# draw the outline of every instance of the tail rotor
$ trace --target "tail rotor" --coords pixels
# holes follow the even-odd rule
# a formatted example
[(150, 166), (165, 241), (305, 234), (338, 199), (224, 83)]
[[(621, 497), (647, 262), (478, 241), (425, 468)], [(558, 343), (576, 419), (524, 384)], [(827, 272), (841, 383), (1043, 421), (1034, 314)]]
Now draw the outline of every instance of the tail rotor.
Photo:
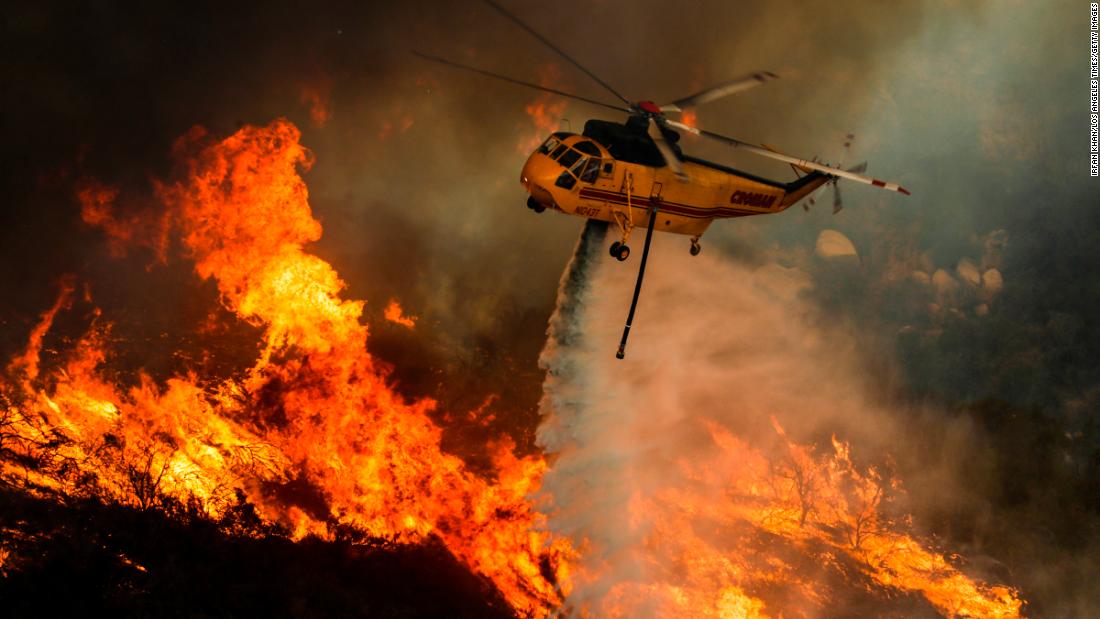
[[(816, 203), (818, 194), (828, 186), (832, 186), (833, 196), (833, 207), (832, 211), (834, 215), (840, 212), (843, 208), (843, 203), (838, 183), (840, 176), (835, 176), (809, 196), (803, 204), (803, 208), (807, 213)], [(847, 172), (857, 174), (861, 174), (866, 171), (867, 166), (867, 162), (862, 162), (849, 168), (843, 168), (843, 164), (839, 163), (834, 166), (830, 164), (824, 164), (837, 169), (842, 169)], [(850, 133), (845, 135), (844, 148), (844, 158), (850, 157), (850, 152), (851, 146), (855, 139), (855, 135)], [(812, 161), (817, 162), (816, 156)], [(793, 167), (798, 174), (798, 169)]]

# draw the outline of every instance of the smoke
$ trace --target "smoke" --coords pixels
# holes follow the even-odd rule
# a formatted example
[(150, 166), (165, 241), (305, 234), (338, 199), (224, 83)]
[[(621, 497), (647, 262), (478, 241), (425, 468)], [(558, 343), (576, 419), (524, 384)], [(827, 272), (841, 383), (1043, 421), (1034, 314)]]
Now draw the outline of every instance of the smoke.
[[(524, 109), (543, 100), (541, 94), (433, 65), (408, 53), (410, 46), (523, 79), (537, 80), (546, 66), (556, 88), (602, 98), (596, 86), (483, 3), (328, 4), (307, 10), (289, 2), (233, 9), (202, 1), (176, 7), (121, 8), (105, 5), (15, 7), (1, 26), (11, 45), (11, 88), (4, 90), (4, 134), (13, 157), (5, 178), (10, 207), (0, 214), (0, 290), (13, 291), (0, 319), (24, 324), (50, 301), (59, 274), (95, 272), (98, 290), (108, 285), (128, 308), (163, 298), (170, 312), (181, 295), (169, 289), (147, 296), (148, 281), (127, 289), (98, 239), (81, 227), (72, 195), (75, 182), (88, 175), (131, 193), (171, 169), (164, 146), (198, 123), (223, 136), (244, 123), (265, 124), (284, 115), (298, 126), (317, 161), (307, 178), (312, 202), (327, 230), (315, 250), (346, 276), (352, 296), (368, 300), (364, 315), (375, 324), (390, 297), (420, 318), (416, 338), (378, 328), (373, 343), (382, 356), (393, 361), (402, 390), (470, 410), (492, 393), (511, 408), (492, 429), (511, 431), (527, 447), (541, 377), (534, 367), (555, 285), (579, 222), (561, 216), (533, 219), (516, 180), (525, 155), (516, 152), (517, 139), (529, 137), (536, 123)], [(630, 97), (666, 100), (749, 71), (791, 66), (803, 75), (719, 109), (702, 111), (703, 125), (740, 137), (817, 151), (821, 144), (794, 138), (799, 134), (828, 142), (833, 136), (810, 130), (839, 109), (845, 114), (827, 125), (841, 131), (865, 106), (868, 94), (844, 85), (849, 74), (872, 80), (933, 10), (916, 1), (871, 8), (856, 2), (745, 6), (725, 1), (671, 8), (662, 3), (572, 2), (561, 5), (516, 0), (505, 4)], [(575, 131), (599, 111), (570, 101), (561, 113)], [(156, 306), (135, 316), (161, 316), (166, 311)], [(18, 349), (16, 334), (4, 348)]]
[[(685, 547), (668, 540), (692, 536), (690, 531), (664, 531), (666, 537), (655, 535), (678, 506), (667, 505), (668, 493), (692, 487), (703, 502), (729, 502), (723, 483), (700, 485), (697, 468), (715, 465), (729, 457), (712, 428), (724, 428), (765, 453), (776, 441), (773, 417), (797, 439), (809, 442), (836, 432), (866, 452), (902, 438), (891, 414), (877, 405), (849, 346), (832, 334), (810, 325), (811, 307), (804, 298), (810, 280), (804, 272), (770, 263), (750, 267), (706, 254), (690, 258), (685, 240), (666, 236), (656, 237), (631, 343), (623, 362), (613, 358), (636, 272), (636, 263), (619, 264), (607, 257), (600, 234), (586, 228), (573, 259), (562, 278), (558, 304), (540, 363), (547, 371), (538, 443), (556, 458), (545, 479), (545, 491), (554, 497), (549, 526), (556, 532), (584, 542), (578, 581), (569, 601), (607, 615), (628, 590), (642, 597), (630, 611), (645, 616), (668, 616), (677, 606), (653, 593), (662, 587), (691, 589), (690, 576), (668, 568), (685, 561)], [(734, 563), (748, 550), (735, 548), (726, 553)], [(703, 516), (686, 521), (692, 526), (707, 526)]]
[[(711, 227), (703, 256), (668, 277), (707, 288), (706, 302), (675, 318), (663, 311), (661, 259), (653, 263), (626, 361), (614, 366), (612, 357), (632, 284), (632, 265), (598, 263), (571, 348), (547, 349), (545, 362), (563, 364), (556, 391), (579, 384), (572, 399), (638, 396), (651, 386), (612, 391), (603, 374), (635, 368), (691, 404), (698, 393), (744, 401), (732, 372), (686, 376), (669, 360), (658, 370), (638, 365), (675, 354), (694, 362), (737, 332), (748, 342), (781, 341), (784, 328), (815, 342), (818, 365), (791, 394), (849, 386), (873, 407), (877, 388), (896, 388), (938, 403), (926, 415), (953, 440), (931, 451), (953, 460), (925, 493), (929, 497), (969, 496), (971, 511), (946, 511), (937, 527), (979, 545), (1012, 547), (1014, 566), (1080, 560), (1080, 568), (1050, 570), (1051, 598), (1063, 597), (1065, 582), (1091, 583), (1098, 569), (1086, 559), (1100, 488), (1097, 285), (1084, 276), (1098, 255), (1095, 185), (1085, 179), (1081, 84), (1087, 21), (1077, 3), (841, 2), (542, 2), (511, 0), (505, 4), (628, 96), (664, 101), (748, 71), (794, 69), (774, 84), (699, 110), (701, 127), (832, 161), (846, 132), (857, 134), (850, 161), (870, 160), (870, 171), (915, 190), (905, 201), (861, 187), (845, 187), (846, 209), (834, 218), (827, 207)], [(121, 330), (157, 338), (177, 321), (200, 322), (216, 291), (198, 286), (189, 272), (120, 265), (81, 223), (73, 188), (83, 175), (139, 192), (169, 166), (165, 145), (198, 123), (223, 136), (238, 126), (287, 116), (301, 128), (317, 162), (305, 181), (326, 234), (314, 249), (348, 279), (351, 297), (366, 299), (374, 353), (393, 363), (400, 390), (441, 400), (440, 410), (469, 411), (497, 394), (478, 433), (508, 432), (530, 447), (542, 375), (534, 368), (557, 280), (579, 223), (573, 218), (530, 214), (515, 178), (523, 160), (515, 145), (533, 129), (524, 109), (541, 95), (430, 65), (406, 53), (412, 47), (529, 80), (547, 63), (563, 68), (555, 88), (601, 97), (596, 87), (479, 2), (267, 4), (260, 8), (199, 1), (175, 6), (48, 3), (11, 7), (0, 24), (8, 49), (9, 86), (0, 95), (7, 152), (0, 229), (0, 347), (18, 351), (41, 308), (50, 306), (62, 273), (88, 281)], [(829, 424), (784, 422), (792, 433), (849, 435), (863, 452), (890, 436), (906, 451), (924, 449), (917, 432), (898, 432), (896, 415), (837, 416)], [(735, 305), (706, 331), (696, 330), (704, 308), (751, 290), (773, 301), (777, 332), (739, 331), (746, 315)], [(998, 417), (952, 420), (950, 411), (989, 395), (1052, 414), (1020, 429)], [(853, 242), (862, 264), (841, 270), (816, 267), (810, 252), (822, 228), (837, 229)], [(781, 179), (790, 171), (684, 137), (687, 152)], [(713, 358), (777, 383), (797, 355), (783, 348), (762, 373), (739, 357), (752, 349), (739, 343)], [(1004, 275), (1001, 290), (990, 298), (959, 276), (963, 258)], [(1047, 490), (1011, 507), (999, 503), (998, 477)], [(732, 280), (701, 278), (716, 253), (746, 259)], [(545, 444), (567, 444), (576, 423), (562, 411), (541, 430)], [(415, 332), (388, 324), (379, 316), (390, 297), (419, 318)], [(1011, 243), (995, 263), (986, 260), (981, 241), (1001, 229)], [(958, 280), (948, 293), (904, 277), (917, 271)], [(570, 101), (562, 112), (575, 130), (598, 111)], [(771, 279), (809, 294), (785, 299), (761, 283)], [(610, 398), (606, 423), (615, 426), (631, 409)], [(728, 423), (759, 426), (767, 416), (739, 410)], [(647, 345), (697, 339), (653, 353)], [(682, 239), (656, 238), (657, 254)], [(1056, 463), (1020, 472), (1020, 461)], [(320, 103), (328, 114), (323, 128), (313, 118)], [(736, 294), (728, 281), (754, 282)], [(1055, 437), (1033, 445), (1021, 437)]]
[(563, 273), (560, 283), (556, 308), (550, 319), (546, 345), (540, 358), (540, 365), (547, 373), (544, 385), (544, 397), (540, 407), (544, 411), (550, 410), (568, 412), (555, 419), (582, 415), (585, 403), (583, 392), (583, 372), (570, 352), (584, 344), (585, 334), (582, 328), (587, 297), (590, 293), (593, 271), (598, 267), (608, 226), (606, 222), (588, 220), (576, 244), (573, 256)]

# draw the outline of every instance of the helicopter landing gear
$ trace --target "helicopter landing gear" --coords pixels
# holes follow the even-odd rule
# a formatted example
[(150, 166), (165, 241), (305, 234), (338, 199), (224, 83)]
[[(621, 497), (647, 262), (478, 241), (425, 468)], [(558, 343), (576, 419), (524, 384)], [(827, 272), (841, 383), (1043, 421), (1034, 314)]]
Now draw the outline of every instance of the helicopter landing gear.
[(545, 211), (546, 207), (540, 203), (533, 197), (529, 197), (527, 201), (527, 207), (536, 213), (541, 213)]
[(612, 243), (609, 250), (610, 255), (620, 261), (624, 261), (630, 256), (630, 248), (625, 244), (617, 241)]
[(613, 211), (614, 221), (619, 227), (622, 234), (622, 240), (613, 242), (609, 249), (610, 255), (620, 261), (624, 261), (629, 257), (630, 249), (626, 244), (629, 239), (633, 226), (629, 218), (629, 213), (623, 213), (619, 211)]
[(701, 251), (702, 247), (699, 241), (699, 237), (692, 237), (691, 242), (690, 250), (689, 251), (692, 256), (697, 256)]

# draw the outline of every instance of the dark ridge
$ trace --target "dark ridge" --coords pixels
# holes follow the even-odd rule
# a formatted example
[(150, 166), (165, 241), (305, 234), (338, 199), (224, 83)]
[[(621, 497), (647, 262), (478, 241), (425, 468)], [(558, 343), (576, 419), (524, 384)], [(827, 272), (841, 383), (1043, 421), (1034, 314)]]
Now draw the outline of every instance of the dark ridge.
[(0, 547), (11, 554), (0, 565), (0, 600), (6, 617), (89, 617), (94, 616), (184, 618), (289, 617), (305, 619), (328, 617), (415, 618), (511, 618), (515, 614), (491, 585), (467, 571), (438, 541), (416, 546), (400, 546), (384, 543), (358, 544), (307, 539), (297, 543), (276, 535), (257, 538), (225, 533), (227, 527), (249, 527), (250, 510), (245, 508), (225, 522), (215, 523), (184, 511), (168, 514), (88, 501), (64, 504), (5, 489), (0, 492)]

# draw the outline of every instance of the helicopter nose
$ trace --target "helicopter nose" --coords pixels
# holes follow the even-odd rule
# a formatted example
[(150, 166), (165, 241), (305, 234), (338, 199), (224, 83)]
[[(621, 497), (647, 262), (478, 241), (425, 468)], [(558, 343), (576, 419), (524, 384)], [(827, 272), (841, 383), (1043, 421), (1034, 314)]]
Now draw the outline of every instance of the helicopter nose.
[(521, 183), (527, 191), (541, 201), (548, 193), (549, 188), (553, 187), (555, 180), (560, 173), (557, 165), (554, 161), (543, 155), (536, 154), (531, 156), (525, 164), (521, 173)]

